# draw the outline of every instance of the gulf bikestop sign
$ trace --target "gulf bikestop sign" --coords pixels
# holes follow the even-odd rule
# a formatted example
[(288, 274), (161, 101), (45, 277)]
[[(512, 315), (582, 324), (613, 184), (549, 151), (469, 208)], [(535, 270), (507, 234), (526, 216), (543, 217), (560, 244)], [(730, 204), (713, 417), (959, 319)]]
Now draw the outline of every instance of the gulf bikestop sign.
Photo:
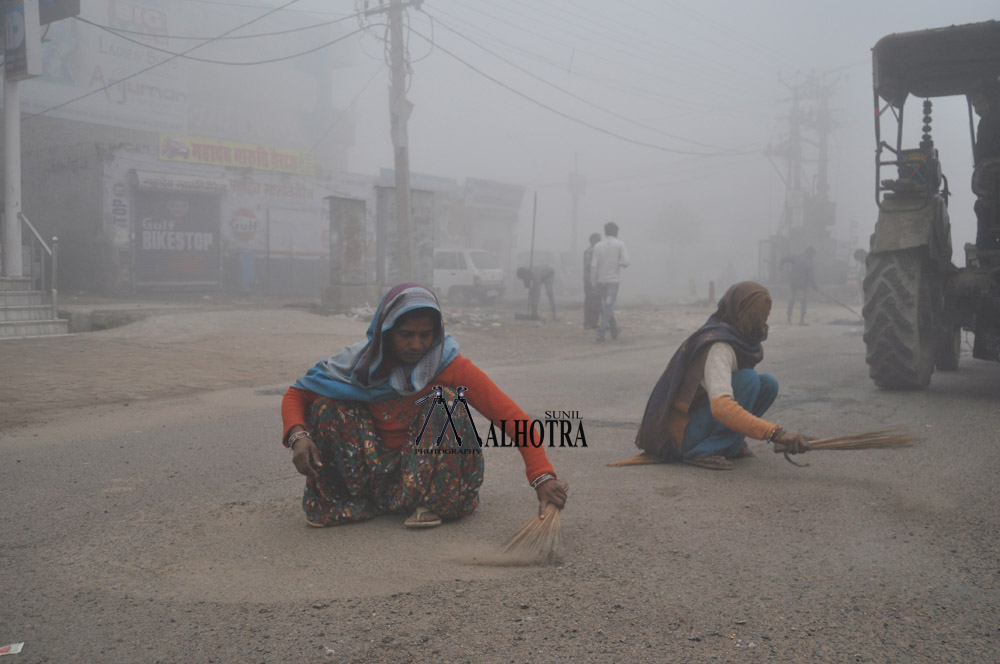
[(218, 287), (220, 280), (220, 245), (218, 237), (219, 219), (219, 196), (211, 194), (156, 190), (138, 191), (135, 197), (135, 217), (137, 225), (135, 248), (135, 282), (137, 287), (154, 288), (158, 286), (208, 288)]

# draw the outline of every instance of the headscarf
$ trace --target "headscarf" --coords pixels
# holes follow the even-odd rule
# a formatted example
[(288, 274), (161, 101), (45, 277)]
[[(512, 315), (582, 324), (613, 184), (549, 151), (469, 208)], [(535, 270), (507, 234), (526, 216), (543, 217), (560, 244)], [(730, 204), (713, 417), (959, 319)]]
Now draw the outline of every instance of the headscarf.
[(671, 460), (680, 457), (679, 440), (670, 445), (670, 420), (678, 416), (685, 417), (693, 402), (703, 375), (708, 347), (717, 342), (726, 342), (734, 349), (739, 368), (752, 368), (763, 359), (762, 341), (766, 339), (768, 328), (766, 321), (771, 309), (771, 299), (767, 289), (758, 283), (746, 281), (738, 283), (729, 288), (720, 300), (716, 312), (677, 349), (651, 393), (634, 443), (648, 454)]
[(766, 321), (770, 313), (772, 302), (768, 291), (760, 284), (750, 281), (745, 281), (736, 284), (729, 288), (720, 300), (717, 310), (705, 325), (712, 323), (713, 319), (731, 325), (749, 342), (758, 346), (767, 338), (768, 328)]
[[(378, 401), (415, 394), (423, 389), (458, 356), (458, 344), (444, 329), (439, 303), (433, 292), (425, 286), (415, 283), (401, 283), (390, 289), (380, 302), (366, 333), (367, 338), (314, 365), (294, 386), (334, 399), (358, 401)], [(396, 364), (387, 374), (379, 371), (385, 359), (386, 333), (392, 329), (402, 315), (418, 309), (428, 309), (436, 317), (435, 334), (429, 349), (415, 364)]]

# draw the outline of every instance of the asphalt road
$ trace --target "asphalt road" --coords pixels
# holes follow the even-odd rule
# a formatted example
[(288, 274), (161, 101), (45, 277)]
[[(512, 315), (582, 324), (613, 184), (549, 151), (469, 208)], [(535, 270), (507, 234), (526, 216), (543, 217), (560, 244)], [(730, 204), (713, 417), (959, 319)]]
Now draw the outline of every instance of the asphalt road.
[(407, 531), (397, 516), (323, 531), (306, 527), (299, 504), (302, 482), (278, 440), (280, 394), (309, 364), (359, 338), (368, 322), (285, 309), (160, 315), (117, 329), (54, 339), (0, 341), (0, 360), (7, 374), (0, 413), (0, 588), (0, 643), (25, 642), (14, 662), (990, 662), (1000, 650), (997, 462), (1000, 455), (1000, 366), (963, 357), (960, 372), (937, 375), (924, 393), (879, 391), (868, 380), (859, 328), (843, 310), (813, 306), (808, 327), (773, 325), (761, 370), (775, 374), (783, 388), (768, 418), (811, 435), (826, 436), (900, 425), (925, 439), (918, 447), (898, 451), (813, 452), (799, 469), (754, 441), (755, 456), (728, 473), (675, 465), (609, 468), (604, 464), (634, 454), (632, 439), (649, 392), (677, 343), (710, 312), (698, 307), (648, 306), (623, 310), (620, 342), (599, 346), (577, 324), (578, 310), (554, 324), (517, 323), (509, 310), (455, 313), (448, 325), (466, 353), (533, 416), (548, 410), (579, 410), (588, 446), (548, 450), (559, 475), (570, 482), (570, 501), (561, 517), (566, 549), (562, 565), (524, 568), (466, 565), (470, 553), (490, 551), (533, 515), (535, 504), (516, 451), (489, 447), (480, 510), (467, 519), (428, 531)]

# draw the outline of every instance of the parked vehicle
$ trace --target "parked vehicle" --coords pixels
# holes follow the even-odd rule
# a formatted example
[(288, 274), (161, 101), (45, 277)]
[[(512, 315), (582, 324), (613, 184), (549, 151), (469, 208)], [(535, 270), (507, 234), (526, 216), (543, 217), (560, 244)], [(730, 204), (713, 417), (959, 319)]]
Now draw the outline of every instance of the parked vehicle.
[(434, 250), (433, 275), (433, 286), (437, 292), (445, 295), (449, 302), (466, 305), (476, 302), (483, 304), (492, 303), (505, 293), (505, 276), (500, 257), (487, 251), (456, 248), (440, 248)]
[[(976, 243), (965, 243), (965, 268), (953, 266), (948, 201), (950, 194), (939, 151), (931, 135), (932, 98), (964, 94), (970, 100), (969, 119), (972, 130), (972, 98), (991, 81), (995, 84), (1000, 73), (1000, 21), (986, 22), (888, 35), (873, 47), (876, 157), (876, 200), (879, 211), (866, 262), (864, 318), (866, 354), (872, 380), (881, 387), (892, 389), (925, 389), (934, 370), (958, 369), (962, 327), (974, 333), (973, 358), (1000, 361), (1000, 158), (983, 158), (976, 164), (971, 187), (977, 196), (978, 230)], [(917, 148), (902, 148), (903, 107), (909, 96), (922, 98), (922, 140)], [(882, 139), (881, 123), (884, 116), (896, 119), (895, 147)], [(883, 167), (892, 168), (893, 178), (883, 179)], [(974, 147), (981, 138), (971, 131)]]

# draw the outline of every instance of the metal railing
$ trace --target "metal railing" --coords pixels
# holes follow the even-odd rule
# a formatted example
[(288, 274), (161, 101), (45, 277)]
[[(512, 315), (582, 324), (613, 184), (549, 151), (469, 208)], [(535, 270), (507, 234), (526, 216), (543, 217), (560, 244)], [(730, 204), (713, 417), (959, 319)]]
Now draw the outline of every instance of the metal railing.
[(34, 226), (22, 212), (18, 212), (18, 217), (25, 226), (31, 231), (30, 246), (29, 274), (33, 285), (35, 277), (34, 270), (34, 258), (39, 244), (46, 253), (41, 255), (41, 262), (39, 279), (40, 289), (44, 291), (45, 265), (45, 254), (51, 259), (51, 274), (49, 282), (51, 297), (52, 318), (57, 320), (57, 278), (58, 238), (53, 235), (51, 247), (47, 244)]

